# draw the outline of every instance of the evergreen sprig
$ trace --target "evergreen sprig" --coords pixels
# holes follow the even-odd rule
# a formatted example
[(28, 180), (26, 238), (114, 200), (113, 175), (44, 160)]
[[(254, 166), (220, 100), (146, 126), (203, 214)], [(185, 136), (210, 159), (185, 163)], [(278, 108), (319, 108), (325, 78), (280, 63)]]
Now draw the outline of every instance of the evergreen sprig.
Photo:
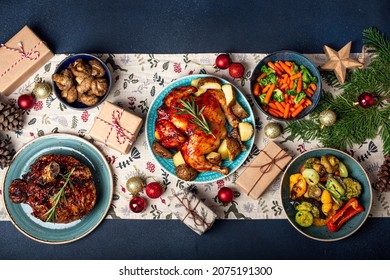
[[(353, 72), (348, 74), (346, 82), (342, 85), (338, 82), (336, 77), (333, 72), (321, 72), (322, 79), (331, 86), (339, 89), (343, 92), (334, 97), (331, 92), (324, 92), (318, 105), (311, 115), (311, 118), (288, 123), (285, 131), (290, 133), (289, 140), (300, 139), (307, 142), (316, 139), (324, 146), (343, 150), (347, 150), (356, 144), (360, 144), (367, 139), (372, 139), (379, 135), (383, 142), (383, 151), (385, 155), (390, 153), (390, 107), (389, 103), (390, 95), (390, 43), (376, 28), (370, 28), (363, 31), (364, 43), (375, 47), (376, 56), (374, 57), (369, 65), (362, 69), (358, 69)], [(376, 105), (366, 109), (360, 106), (354, 104), (363, 92), (374, 93), (379, 99)], [(337, 121), (333, 126), (321, 128), (319, 118), (319, 114), (326, 109), (330, 109), (336, 113), (337, 117)]]

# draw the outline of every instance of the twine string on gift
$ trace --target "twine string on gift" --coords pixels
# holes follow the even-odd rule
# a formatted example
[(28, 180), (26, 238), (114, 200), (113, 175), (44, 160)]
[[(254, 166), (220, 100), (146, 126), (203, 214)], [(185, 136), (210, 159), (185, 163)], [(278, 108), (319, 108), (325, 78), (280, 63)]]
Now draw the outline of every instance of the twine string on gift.
[(187, 210), (187, 214), (183, 217), (182, 222), (189, 216), (190, 216), (193, 218), (195, 226), (201, 226), (206, 225), (206, 230), (210, 228), (212, 226), (209, 222), (208, 224), (203, 217), (199, 215), (196, 209), (200, 202), (200, 200), (199, 199), (193, 208), (190, 207), (190, 202), (188, 198), (186, 197), (185, 197), (182, 199), (180, 199), (175, 193), (174, 195), (185, 208)]
[[(112, 113), (112, 118), (111, 123), (99, 117), (96, 118), (101, 121), (110, 126), (110, 129), (104, 141), (104, 142), (107, 146), (107, 142), (113, 130), (116, 132), (116, 137), (119, 144), (124, 144), (127, 140), (131, 146), (132, 145), (134, 141), (134, 134), (129, 131), (126, 129), (120, 126), (119, 122), (123, 114), (124, 110), (122, 108), (122, 111), (116, 110), (115, 109)], [(131, 136), (130, 138), (128, 135), (129, 133)]]
[[(279, 171), (283, 171), (283, 169), (276, 163), (279, 161), (289, 156), (287, 153), (282, 150), (279, 151), (275, 156), (276, 157), (271, 157), (267, 152), (263, 150), (262, 152), (272, 160), (260, 166), (258, 165), (253, 166), (251, 165), (247, 167), (252, 168), (259, 168), (259, 169), (261, 173), (260, 177), (257, 179), (252, 187), (247, 193), (248, 196), (251, 192), (252, 192), (254, 188), (264, 175), (265, 174), (271, 171), (274, 165), (275, 166), (281, 170)], [(279, 156), (280, 152), (281, 153), (283, 152), (285, 153)]]
[(5, 70), (0, 76), (1, 78), (5, 75), (10, 71), (19, 63), (24, 59), (29, 59), (27, 60), (33, 61), (37, 60), (40, 56), (39, 52), (35, 50), (40, 44), (44, 43), (43, 41), (39, 41), (29, 52), (25, 53), (23, 45), (21, 41), (18, 44), (18, 48), (11, 48), (7, 46), (4, 44), (0, 44), (0, 47), (5, 48), (7, 51), (16, 52), (20, 55), (19, 59), (12, 65)]

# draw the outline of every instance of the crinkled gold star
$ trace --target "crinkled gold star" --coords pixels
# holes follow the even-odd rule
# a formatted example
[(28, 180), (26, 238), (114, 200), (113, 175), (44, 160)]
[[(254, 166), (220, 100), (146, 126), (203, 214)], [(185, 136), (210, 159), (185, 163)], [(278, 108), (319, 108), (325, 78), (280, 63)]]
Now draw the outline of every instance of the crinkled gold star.
[(326, 55), (329, 60), (325, 64), (321, 66), (321, 70), (325, 70), (334, 71), (339, 82), (342, 84), (345, 82), (346, 74), (346, 70), (352, 68), (362, 67), (364, 65), (357, 61), (350, 58), (350, 51), (352, 43), (353, 42), (349, 42), (341, 49), (337, 52), (331, 48), (325, 45), (324, 47), (324, 51)]

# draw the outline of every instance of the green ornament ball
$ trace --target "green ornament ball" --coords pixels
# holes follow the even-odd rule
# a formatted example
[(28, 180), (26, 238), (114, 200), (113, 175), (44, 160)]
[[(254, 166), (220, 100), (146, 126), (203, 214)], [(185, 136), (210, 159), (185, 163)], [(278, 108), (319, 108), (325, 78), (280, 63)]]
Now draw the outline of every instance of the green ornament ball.
[(136, 196), (142, 191), (146, 184), (145, 184), (144, 180), (140, 177), (132, 177), (128, 179), (126, 183), (126, 189), (134, 196)]
[(280, 124), (273, 122), (269, 122), (264, 128), (264, 132), (265, 136), (272, 139), (277, 137), (281, 135), (282, 133), (282, 128)]
[(337, 118), (335, 113), (331, 110), (325, 110), (321, 112), (319, 116), (319, 120), (321, 124), (321, 127), (327, 126), (326, 127), (332, 126), (336, 121), (336, 117)]

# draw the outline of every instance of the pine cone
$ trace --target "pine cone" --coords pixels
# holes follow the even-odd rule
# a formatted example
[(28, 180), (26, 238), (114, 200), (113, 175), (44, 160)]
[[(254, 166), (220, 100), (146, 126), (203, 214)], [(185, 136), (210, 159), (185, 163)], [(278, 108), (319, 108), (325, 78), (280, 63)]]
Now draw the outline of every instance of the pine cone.
[(21, 109), (17, 108), (13, 105), (9, 104), (0, 103), (0, 130), (5, 131), (14, 131), (19, 130), (23, 128), (23, 122), (22, 118), (23, 118), (22, 112), (23, 112)]
[(12, 159), (13, 154), (12, 151), (9, 150), (9, 145), (6, 141), (2, 140), (0, 140), (0, 169), (2, 169), (8, 166), (9, 166), (10, 163)]
[(390, 154), (385, 156), (385, 159), (382, 165), (378, 174), (378, 179), (374, 187), (375, 189), (381, 192), (390, 191)]

